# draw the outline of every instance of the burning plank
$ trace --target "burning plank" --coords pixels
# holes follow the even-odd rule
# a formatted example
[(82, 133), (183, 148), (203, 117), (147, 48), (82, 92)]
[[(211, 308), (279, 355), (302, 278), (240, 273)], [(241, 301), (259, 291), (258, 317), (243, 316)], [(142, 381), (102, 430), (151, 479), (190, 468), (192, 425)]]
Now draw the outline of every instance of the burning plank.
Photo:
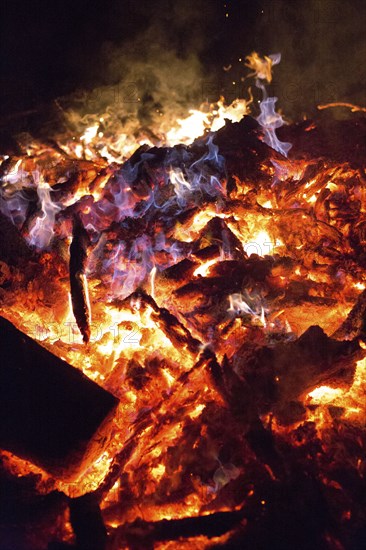
[(21, 457), (31, 461), (57, 477), (68, 480), (76, 479), (101, 454), (107, 443), (111, 427), (111, 421), (118, 403), (114, 396), (97, 385), (71, 366), (51, 353), (17, 329), (8, 321), (0, 316), (0, 342), (2, 358), (0, 373), (0, 415), (1, 419), (0, 432), (0, 447), (10, 451)]

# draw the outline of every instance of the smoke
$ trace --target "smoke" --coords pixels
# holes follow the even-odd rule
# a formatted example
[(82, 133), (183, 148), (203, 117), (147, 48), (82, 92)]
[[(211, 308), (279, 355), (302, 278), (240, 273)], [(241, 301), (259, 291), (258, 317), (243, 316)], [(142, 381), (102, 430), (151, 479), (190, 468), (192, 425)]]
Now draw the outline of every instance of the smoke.
[(278, 51), (282, 53), (282, 63), (276, 70), (274, 81), (274, 92), (279, 99), (285, 113), (296, 120), (304, 114), (313, 114), (318, 104), (339, 101), (345, 101), (366, 105), (365, 87), (366, 83), (366, 3), (362, 0), (355, 0), (348, 2), (341, 0), (266, 0), (261, 3), (263, 12), (258, 20), (255, 47), (264, 53)]
[[(122, 36), (119, 44), (115, 36), (104, 42), (93, 62), (94, 72), (89, 74), (94, 87), (76, 101), (76, 110), (82, 117), (88, 113), (108, 113), (113, 122), (111, 129), (118, 125), (127, 132), (137, 133), (139, 128), (161, 128), (164, 132), (177, 118), (186, 116), (189, 107), (198, 107), (206, 98), (214, 102), (222, 92), (229, 102), (238, 97), (245, 97), (248, 83), (242, 78), (248, 72), (243, 65), (245, 56), (255, 49), (262, 55), (278, 52), (282, 53), (282, 64), (276, 68), (270, 94), (279, 98), (279, 106), (287, 117), (294, 120), (317, 113), (317, 105), (337, 101), (347, 101), (366, 106), (365, 88), (366, 84), (366, 5), (364, 0), (290, 0), (240, 0), (223, 2), (158, 0), (157, 2), (130, 2), (128, 11), (124, 6), (123, 17), (133, 26), (133, 33), (129, 37)], [(223, 69), (223, 65), (231, 67), (227, 73)], [(97, 79), (102, 83), (95, 87)]]
[(203, 83), (207, 70), (201, 60), (209, 44), (217, 22), (217, 3), (213, 2), (209, 5), (205, 0), (189, 1), (158, 0), (157, 2), (130, 2), (126, 10), (126, 2), (120, 13), (114, 13), (115, 17), (124, 17), (127, 25), (129, 20), (135, 29), (131, 36), (122, 36), (120, 40), (113, 39), (104, 41), (93, 61), (91, 71), (89, 65), (85, 79), (90, 81), (89, 90), (76, 93), (64, 99), (64, 104), (69, 107), (69, 120), (76, 126), (81, 123), (87, 124), (93, 121), (93, 115), (102, 116), (109, 131), (125, 132), (136, 136), (139, 131), (159, 127), (163, 131), (169, 129), (169, 125), (180, 117), (186, 116), (188, 108), (199, 105), (203, 100)]
[(279, 97), (278, 105), (289, 118), (298, 119), (305, 114), (312, 116), (316, 111), (316, 105), (333, 101), (346, 101), (366, 105), (365, 89), (366, 81), (366, 3), (362, 0), (141, 0), (100, 0), (90, 1), (54, 0), (36, 11), (32, 3), (19, 0), (8, 1), (0, 22), (3, 54), (0, 61), (0, 112), (7, 114), (32, 108), (39, 112), (17, 122), (17, 128), (23, 130), (30, 125), (32, 129), (49, 132), (46, 119), (53, 117), (44, 106), (59, 97), (61, 107), (67, 111), (70, 128), (76, 135), (99, 117), (105, 118), (108, 131), (115, 134), (125, 131), (133, 136), (142, 128), (159, 128), (187, 115), (187, 110), (206, 100), (216, 101), (222, 93), (229, 103), (237, 97), (246, 97), (247, 80), (242, 80), (248, 71), (244, 66), (245, 56), (256, 50), (261, 56), (273, 53), (282, 53), (282, 64), (275, 69), (270, 95)]

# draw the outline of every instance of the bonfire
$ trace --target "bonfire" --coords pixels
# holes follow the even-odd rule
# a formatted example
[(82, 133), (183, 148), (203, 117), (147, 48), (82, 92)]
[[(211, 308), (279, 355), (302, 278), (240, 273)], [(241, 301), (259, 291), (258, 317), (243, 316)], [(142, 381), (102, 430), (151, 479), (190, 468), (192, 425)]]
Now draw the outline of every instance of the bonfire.
[(0, 199), (0, 337), (2, 348), (0, 411), (1, 480), (8, 495), (8, 510), (0, 531), (5, 542), (21, 532), (25, 548), (37, 550), (50, 548), (112, 549), (255, 548), (347, 550), (361, 548), (366, 522), (366, 399), (366, 278), (366, 121), (362, 107), (350, 106), (355, 113), (341, 122), (328, 117), (286, 124), (266, 90), (280, 55), (262, 57), (252, 53), (245, 61), (254, 84), (247, 97), (227, 106), (223, 100), (190, 113), (164, 134), (140, 135), (138, 139), (105, 136), (105, 119), (101, 115), (75, 139), (28, 143), (18, 155), (2, 155)]

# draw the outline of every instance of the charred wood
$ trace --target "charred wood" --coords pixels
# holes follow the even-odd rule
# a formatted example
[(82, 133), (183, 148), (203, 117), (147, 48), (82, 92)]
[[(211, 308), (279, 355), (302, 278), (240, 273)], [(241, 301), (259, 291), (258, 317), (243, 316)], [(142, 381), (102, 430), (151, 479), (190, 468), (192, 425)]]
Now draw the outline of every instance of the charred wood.
[(70, 506), (70, 519), (76, 539), (76, 545), (78, 550), (104, 550), (106, 545), (107, 537), (107, 532), (103, 522), (98, 501), (93, 493), (87, 493), (81, 497), (74, 499), (70, 499), (69, 508)]
[(248, 515), (254, 514), (244, 510), (230, 512), (219, 512), (208, 515), (172, 520), (163, 520), (156, 522), (149, 522), (139, 519), (130, 524), (126, 524), (115, 530), (111, 535), (108, 548), (113, 548), (115, 544), (127, 543), (132, 548), (144, 548), (148, 549), (152, 548), (155, 541), (177, 540), (183, 537), (186, 538), (198, 536), (205, 536), (209, 538), (220, 536), (234, 529)]
[(79, 217), (75, 216), (73, 226), (73, 237), (70, 249), (70, 261), (69, 265), (70, 275), (70, 289), (71, 293), (72, 307), (76, 322), (82, 335), (84, 343), (88, 343), (90, 336), (90, 309), (87, 282), (85, 273), (88, 247), (90, 243), (89, 237), (80, 220)]
[(312, 326), (299, 338), (295, 342), (279, 343), (274, 347), (265, 346), (261, 347), (252, 346), (245, 342), (232, 359), (233, 370), (245, 384), (245, 388), (249, 388), (255, 398), (256, 405), (261, 414), (277, 408), (281, 408), (285, 403), (295, 400), (323, 382), (340, 384), (348, 387), (352, 382), (356, 363), (364, 354), (357, 340), (345, 341), (339, 341), (329, 338), (319, 326)]
[(30, 260), (34, 254), (12, 221), (1, 213), (0, 214), (0, 233), (1, 237), (0, 242), (0, 260), (1, 260), (9, 264), (18, 266)]
[(366, 339), (366, 290), (364, 290), (359, 296), (355, 304), (349, 313), (346, 319), (342, 324), (331, 337), (338, 339), (349, 339), (359, 337)]

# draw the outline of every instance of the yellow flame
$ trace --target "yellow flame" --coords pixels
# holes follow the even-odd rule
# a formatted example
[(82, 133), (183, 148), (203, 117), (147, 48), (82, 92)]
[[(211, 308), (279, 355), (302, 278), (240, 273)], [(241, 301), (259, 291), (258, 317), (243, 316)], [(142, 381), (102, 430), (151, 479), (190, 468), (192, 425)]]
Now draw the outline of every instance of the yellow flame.
[(91, 143), (97, 135), (99, 126), (99, 124), (97, 123), (91, 126), (86, 128), (86, 129), (80, 138), (80, 141), (82, 141), (87, 145)]
[(246, 61), (245, 65), (254, 71), (254, 73), (259, 79), (266, 80), (270, 83), (272, 80), (272, 70), (273, 60), (269, 57), (265, 55), (262, 59), (256, 52), (252, 52), (251, 54), (246, 57)]
[(196, 269), (193, 274), (195, 275), (193, 276), (200, 276), (204, 277), (209, 273), (210, 267), (216, 263), (217, 263), (217, 259), (213, 259), (207, 261), (197, 268)]
[(342, 394), (342, 390), (338, 388), (334, 388), (326, 386), (321, 386), (316, 388), (308, 394), (312, 399), (314, 403), (328, 403), (332, 401), (337, 397), (338, 397)]

